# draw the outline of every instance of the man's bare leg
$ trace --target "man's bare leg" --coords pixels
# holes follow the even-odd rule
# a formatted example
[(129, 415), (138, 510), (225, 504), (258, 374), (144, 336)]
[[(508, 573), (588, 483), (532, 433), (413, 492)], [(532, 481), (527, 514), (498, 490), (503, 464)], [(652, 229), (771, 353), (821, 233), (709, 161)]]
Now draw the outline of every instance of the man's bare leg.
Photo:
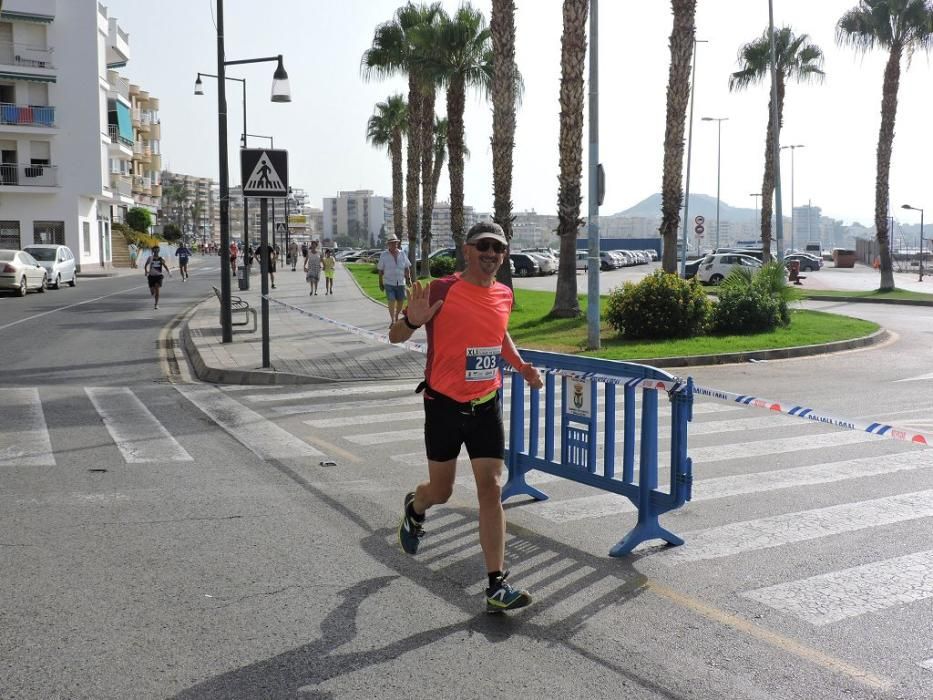
[(488, 572), (504, 571), (505, 517), (501, 502), (501, 492), (500, 477), (503, 467), (503, 460), (491, 458), (478, 458), (471, 461), (476, 484), (479, 508), (479, 520), (480, 542)]

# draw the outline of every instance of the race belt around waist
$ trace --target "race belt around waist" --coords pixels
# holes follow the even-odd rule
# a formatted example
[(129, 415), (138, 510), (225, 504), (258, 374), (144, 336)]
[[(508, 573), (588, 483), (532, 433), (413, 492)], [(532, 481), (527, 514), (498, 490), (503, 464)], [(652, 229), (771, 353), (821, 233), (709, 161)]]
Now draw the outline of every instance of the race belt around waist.
[(484, 395), (465, 402), (460, 402), (436, 391), (422, 381), (416, 389), (416, 393), (425, 392), (426, 397), (438, 401), (455, 409), (460, 413), (466, 415), (474, 415), (478, 410), (482, 410), (493, 405), (498, 396), (499, 390), (495, 389)]

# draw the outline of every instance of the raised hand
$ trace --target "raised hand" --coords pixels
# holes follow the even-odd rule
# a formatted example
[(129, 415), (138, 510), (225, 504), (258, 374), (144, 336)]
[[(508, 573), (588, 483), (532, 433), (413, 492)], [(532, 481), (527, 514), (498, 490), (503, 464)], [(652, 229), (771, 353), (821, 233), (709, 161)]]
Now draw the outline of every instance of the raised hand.
[(420, 281), (416, 281), (412, 287), (406, 314), (410, 324), (419, 326), (431, 320), (443, 303), (443, 300), (438, 300), (433, 304), (429, 304), (429, 285), (422, 285)]

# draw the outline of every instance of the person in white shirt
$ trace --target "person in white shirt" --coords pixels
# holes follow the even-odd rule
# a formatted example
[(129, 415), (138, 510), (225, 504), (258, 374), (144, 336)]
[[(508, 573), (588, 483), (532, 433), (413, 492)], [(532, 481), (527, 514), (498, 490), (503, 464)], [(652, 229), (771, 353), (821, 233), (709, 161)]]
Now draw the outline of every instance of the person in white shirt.
[(387, 249), (381, 253), (377, 266), (379, 277), (379, 288), (386, 293), (391, 324), (395, 324), (405, 303), (407, 295), (406, 289), (411, 286), (411, 265), (407, 255), (400, 248), (400, 242), (397, 236), (393, 234), (387, 238)]

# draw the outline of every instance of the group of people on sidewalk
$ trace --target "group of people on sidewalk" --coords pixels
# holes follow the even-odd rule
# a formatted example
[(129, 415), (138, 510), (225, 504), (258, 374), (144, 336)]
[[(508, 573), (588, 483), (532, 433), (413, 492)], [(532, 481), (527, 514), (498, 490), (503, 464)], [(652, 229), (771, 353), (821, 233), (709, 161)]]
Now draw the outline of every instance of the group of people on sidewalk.
[(318, 251), (318, 241), (312, 241), (305, 256), (304, 269), (310, 288), (309, 296), (317, 295), (320, 276), (323, 270), (325, 281), (325, 295), (333, 295), (333, 288), (336, 260), (331, 249), (325, 249), (323, 255)]

